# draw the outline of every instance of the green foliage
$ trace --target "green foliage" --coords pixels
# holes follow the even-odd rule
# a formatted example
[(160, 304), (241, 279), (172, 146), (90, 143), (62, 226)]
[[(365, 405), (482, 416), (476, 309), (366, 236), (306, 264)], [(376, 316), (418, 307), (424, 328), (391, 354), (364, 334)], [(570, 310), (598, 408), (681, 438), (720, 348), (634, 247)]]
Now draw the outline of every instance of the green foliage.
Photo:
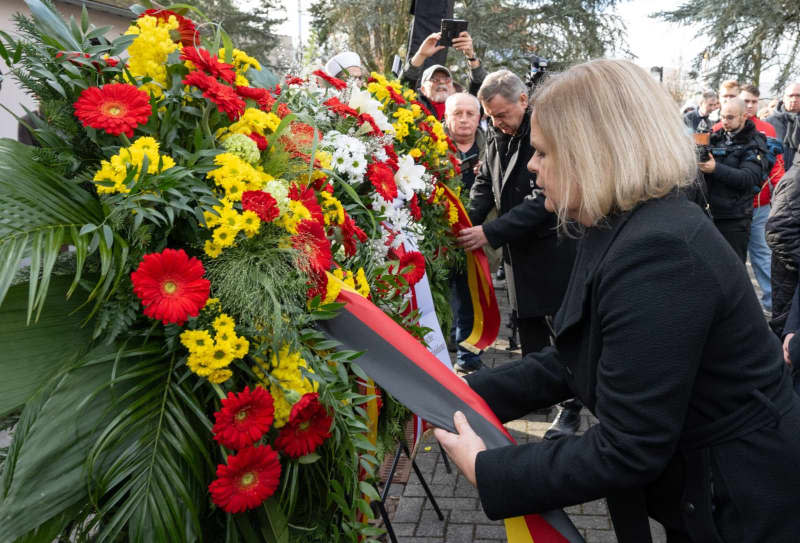
[(72, 300), (65, 300), (64, 293), (71, 283), (67, 277), (55, 277), (46, 300), (47, 307), (36, 324), (27, 325), (21, 317), (27, 311), (27, 285), (18, 285), (11, 288), (4, 303), (0, 308), (0, 343), (3, 347), (3, 355), (0, 359), (0, 372), (4, 377), (0, 383), (0, 416), (23, 406), (36, 391), (66, 363), (70, 363), (85, 350), (90, 336), (89, 330), (80, 326), (86, 312), (73, 313), (79, 304)]
[(302, 309), (307, 289), (305, 274), (294, 264), (296, 255), (292, 249), (279, 247), (275, 236), (270, 234), (270, 229), (278, 227), (262, 223), (263, 232), (226, 250), (219, 257), (206, 262), (206, 276), (214, 286), (213, 296), (219, 298), (223, 306), (237, 316), (237, 322), (253, 330), (262, 330), (278, 338), (291, 338), (293, 330), (307, 319)]
[(784, 86), (800, 72), (800, 5), (796, 2), (739, 2), (732, 0), (686, 0), (676, 9), (656, 12), (653, 16), (667, 21), (687, 25), (698, 25), (698, 36), (711, 43), (694, 61), (695, 68), (699, 70), (703, 64), (704, 54), (708, 54), (710, 73), (709, 83), (716, 89), (724, 79), (736, 79), (743, 82), (752, 82), (758, 87), (764, 71), (775, 69), (778, 73), (773, 92), (782, 92)]
[[(335, 40), (338, 34), (346, 40), (347, 48), (358, 53), (367, 68), (383, 73), (390, 71), (394, 54), (404, 56), (411, 16), (409, 14), (411, 0), (318, 0), (311, 3), (310, 11), (313, 27), (321, 44)], [(330, 51), (334, 54), (342, 51)]]
[(462, 0), (456, 4), (455, 15), (470, 22), (469, 32), (473, 38), (476, 53), (482, 60), (487, 70), (507, 68), (521, 76), (528, 73), (530, 66), (530, 57), (535, 54), (555, 62), (556, 68), (602, 56), (624, 47), (624, 25), (620, 19), (608, 12), (619, 0), (502, 0), (498, 2), (488, 2), (484, 0)]
[(33, 160), (32, 148), (11, 140), (3, 139), (0, 143), (0, 207), (5, 211), (0, 223), (0, 305), (23, 259), (30, 256), (30, 274), (27, 319), (38, 318), (44, 305), (52, 272), (62, 245), (72, 243), (76, 248), (76, 274), (68, 293), (72, 293), (80, 280), (87, 257), (99, 252), (100, 276), (88, 299), (96, 298), (98, 305), (111, 291), (125, 269), (128, 250), (125, 240), (110, 230), (96, 229), (88, 232), (83, 229), (86, 224), (103, 224), (105, 215), (98, 201), (77, 185)]
[(282, 70), (288, 68), (288, 63), (283, 59), (276, 59), (274, 54), (279, 45), (278, 38), (274, 29), (285, 21), (285, 17), (278, 15), (281, 10), (281, 3), (274, 0), (259, 0), (250, 11), (242, 11), (236, 3), (230, 0), (187, 0), (182, 4), (192, 6), (204, 13), (208, 20), (221, 25), (239, 49), (244, 50), (250, 55), (258, 59), (263, 65)]

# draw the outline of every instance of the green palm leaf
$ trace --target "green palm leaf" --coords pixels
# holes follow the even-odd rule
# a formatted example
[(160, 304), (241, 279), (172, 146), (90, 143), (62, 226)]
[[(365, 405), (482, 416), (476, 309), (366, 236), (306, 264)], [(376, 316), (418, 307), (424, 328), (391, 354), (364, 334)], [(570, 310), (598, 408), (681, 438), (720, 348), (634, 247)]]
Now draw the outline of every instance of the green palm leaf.
[(76, 274), (68, 292), (71, 296), (80, 279), (87, 257), (97, 250), (100, 258), (100, 277), (88, 299), (97, 298), (97, 305), (111, 293), (125, 270), (128, 246), (124, 239), (103, 224), (106, 216), (98, 199), (75, 183), (64, 178), (33, 159), (32, 148), (9, 139), (0, 139), (0, 209), (4, 210), (0, 223), (0, 306), (3, 301), (24, 258), (30, 257), (30, 273), (27, 320), (38, 319), (45, 302), (54, 264), (63, 246), (69, 243), (75, 247), (76, 261)]
[(69, 286), (71, 279), (61, 276), (54, 278), (47, 300), (47, 308), (37, 323), (29, 326), (25, 324), (24, 317), (27, 308), (26, 295), (28, 290), (26, 285), (19, 285), (11, 288), (5, 302), (0, 308), (0, 348), (3, 354), (0, 358), (0, 402), (0, 416), (20, 407), (67, 362), (71, 362), (86, 350), (91, 336), (91, 330), (80, 326), (86, 312), (73, 313), (77, 308), (78, 304), (65, 298), (64, 293)]
[(206, 488), (212, 477), (214, 465), (209, 452), (210, 423), (203, 413), (200, 402), (185, 382), (179, 382), (176, 361), (159, 353), (153, 356), (142, 358), (117, 377), (113, 385), (124, 391), (116, 401), (115, 416), (105, 427), (91, 451), (87, 463), (92, 487), (91, 500), (96, 504), (99, 527), (98, 541), (113, 541), (123, 532), (130, 541), (192, 541), (202, 538), (201, 518), (208, 500)]
[(87, 488), (85, 482), (85, 462), (87, 453), (111, 403), (111, 393), (93, 394), (107, 383), (113, 366), (114, 356), (102, 358), (102, 352), (95, 352), (86, 359), (97, 363), (84, 364), (69, 371), (55, 372), (33, 399), (27, 403), (16, 429), (0, 484), (0, 542), (9, 543), (32, 533), (47, 534), (69, 523), (87, 502)]

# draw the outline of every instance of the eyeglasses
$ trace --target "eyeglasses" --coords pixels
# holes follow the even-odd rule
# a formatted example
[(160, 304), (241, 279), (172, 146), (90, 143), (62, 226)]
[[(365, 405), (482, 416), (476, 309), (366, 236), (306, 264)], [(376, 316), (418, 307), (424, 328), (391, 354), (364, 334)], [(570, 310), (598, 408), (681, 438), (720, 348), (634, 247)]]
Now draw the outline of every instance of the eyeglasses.
[(452, 79), (448, 77), (444, 78), (432, 78), (429, 80), (431, 83), (436, 85), (441, 84), (446, 84), (451, 83)]
[(725, 120), (730, 121), (734, 120), (740, 116), (738, 115), (721, 115), (720, 118)]

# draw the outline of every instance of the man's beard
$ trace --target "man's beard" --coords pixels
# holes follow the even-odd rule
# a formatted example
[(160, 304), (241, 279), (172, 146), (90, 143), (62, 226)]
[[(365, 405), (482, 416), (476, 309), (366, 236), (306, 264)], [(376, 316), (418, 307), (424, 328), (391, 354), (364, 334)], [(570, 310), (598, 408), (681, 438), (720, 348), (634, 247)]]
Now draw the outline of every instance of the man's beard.
[(449, 95), (449, 89), (443, 89), (439, 90), (432, 90), (431, 95), (431, 100), (438, 103), (445, 102)]

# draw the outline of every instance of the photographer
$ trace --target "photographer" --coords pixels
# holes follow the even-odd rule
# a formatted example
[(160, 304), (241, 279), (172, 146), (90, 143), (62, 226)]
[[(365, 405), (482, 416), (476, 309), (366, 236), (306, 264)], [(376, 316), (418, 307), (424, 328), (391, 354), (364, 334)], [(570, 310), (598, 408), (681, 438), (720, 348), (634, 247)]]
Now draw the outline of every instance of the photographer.
[(726, 101), (721, 108), (721, 127), (712, 134), (710, 139), (712, 151), (709, 160), (699, 163), (699, 168), (704, 174), (707, 189), (711, 215), (717, 228), (734, 250), (742, 262), (746, 262), (753, 210), (752, 198), (761, 188), (764, 178), (764, 163), (766, 156), (766, 140), (762, 134), (757, 131), (752, 121), (746, 118), (744, 102), (739, 98), (733, 98)]
[[(420, 101), (441, 120), (444, 113), (444, 103), (448, 96), (455, 93), (451, 73), (446, 67), (437, 64), (429, 67), (423, 72), (422, 68), (426, 60), (433, 55), (445, 49), (446, 45), (438, 45), (442, 33), (437, 32), (430, 35), (423, 41), (418, 50), (405, 67), (401, 75), (402, 82), (408, 86), (415, 89), (419, 86), (420, 90)], [(482, 66), (474, 51), (472, 39), (468, 32), (464, 31), (452, 40), (452, 47), (463, 53), (469, 64), (469, 93), (476, 95), (486, 75), (486, 71)], [(439, 81), (434, 80), (435, 74), (442, 74)]]

